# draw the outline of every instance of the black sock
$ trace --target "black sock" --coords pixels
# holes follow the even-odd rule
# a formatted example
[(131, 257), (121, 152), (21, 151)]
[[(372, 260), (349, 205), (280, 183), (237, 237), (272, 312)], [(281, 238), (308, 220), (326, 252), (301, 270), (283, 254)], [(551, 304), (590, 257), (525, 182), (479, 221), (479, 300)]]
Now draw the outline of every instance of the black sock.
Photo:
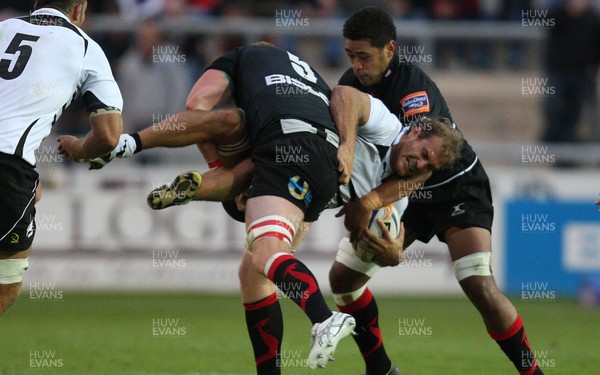
[(277, 375), (281, 374), (281, 370), (279, 360), (279, 355), (281, 351), (281, 344), (283, 336), (283, 318), (276, 292), (264, 299), (254, 303), (244, 304), (246, 323), (253, 349), (257, 371), (257, 375)]
[(283, 293), (297, 304), (305, 313), (309, 318), (313, 324), (324, 321), (333, 314), (327, 305), (322, 295), (315, 277), (305, 265), (291, 255), (282, 253), (274, 259), (268, 270), (268, 277)]
[(537, 366), (537, 362), (528, 342), (521, 318), (518, 315), (515, 321), (505, 332), (499, 333), (488, 332), (493, 339), (495, 340), (506, 355), (512, 362), (521, 375), (543, 375), (542, 370)]
[(352, 315), (356, 321), (355, 335), (354, 339), (360, 350), (366, 365), (367, 374), (372, 375), (379, 375), (387, 374), (391, 367), (391, 361), (385, 351), (380, 329), (378, 325), (378, 308), (375, 300), (368, 287), (357, 300), (348, 305), (338, 305), (340, 311)]

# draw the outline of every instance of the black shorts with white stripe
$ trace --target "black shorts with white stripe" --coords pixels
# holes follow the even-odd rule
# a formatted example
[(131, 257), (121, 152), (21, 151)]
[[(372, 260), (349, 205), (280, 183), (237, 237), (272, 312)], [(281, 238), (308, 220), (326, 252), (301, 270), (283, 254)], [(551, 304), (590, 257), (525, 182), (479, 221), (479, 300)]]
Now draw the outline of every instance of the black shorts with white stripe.
[(444, 234), (449, 228), (456, 227), (464, 229), (475, 227), (486, 229), (491, 232), (494, 210), (493, 206), (489, 179), (481, 163), (477, 161), (473, 168), (461, 176), (435, 188), (418, 190), (409, 195), (409, 205), (402, 218), (406, 229), (416, 234), (419, 241), (427, 243), (433, 236), (437, 236), (440, 241), (444, 242)]
[(35, 168), (21, 158), (17, 156), (0, 153), (0, 205), (2, 212), (0, 219), (0, 252), (17, 252), (25, 250), (31, 246), (35, 233), (35, 192), (39, 176)]

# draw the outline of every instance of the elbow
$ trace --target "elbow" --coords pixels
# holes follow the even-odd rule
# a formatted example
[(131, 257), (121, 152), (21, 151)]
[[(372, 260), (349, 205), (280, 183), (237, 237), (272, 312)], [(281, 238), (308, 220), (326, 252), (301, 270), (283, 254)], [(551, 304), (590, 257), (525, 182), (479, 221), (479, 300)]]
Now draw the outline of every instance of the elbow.
[(120, 137), (120, 133), (107, 133), (100, 135), (97, 140), (97, 142), (98, 146), (107, 152), (109, 152), (116, 148), (118, 146)]
[(200, 96), (193, 93), (191, 93), (188, 97), (185, 104), (185, 109), (188, 110), (196, 110), (201, 108), (202, 107), (201, 98)]
[(195, 100), (194, 102), (193, 98), (188, 98), (187, 102), (186, 100), (185, 109), (187, 110), (191, 110), (195, 109)]
[(122, 126), (107, 126), (100, 131), (96, 128), (93, 132), (94, 143), (96, 144), (98, 148), (103, 150), (108, 153), (118, 146), (122, 130)]

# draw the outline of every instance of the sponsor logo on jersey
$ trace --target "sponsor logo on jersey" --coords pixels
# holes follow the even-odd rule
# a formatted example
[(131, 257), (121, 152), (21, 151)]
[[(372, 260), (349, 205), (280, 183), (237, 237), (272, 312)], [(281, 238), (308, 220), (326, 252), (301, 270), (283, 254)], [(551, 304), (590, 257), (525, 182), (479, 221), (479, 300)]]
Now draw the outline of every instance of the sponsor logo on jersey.
[(295, 176), (290, 179), (288, 185), (288, 189), (290, 193), (295, 199), (300, 200), (304, 200), (307, 207), (312, 200), (312, 193), (307, 182), (303, 180), (300, 176)]
[(18, 244), (20, 239), (20, 236), (16, 233), (13, 232), (11, 235), (11, 244)]
[(430, 107), (428, 97), (426, 91), (420, 91), (408, 95), (399, 101), (405, 116), (405, 117), (415, 115), (421, 113), (426, 113), (430, 112)]
[(463, 214), (467, 211), (463, 207), (465, 203), (459, 203), (459, 204), (452, 207), (453, 208), (453, 212), (451, 214), (452, 217)]

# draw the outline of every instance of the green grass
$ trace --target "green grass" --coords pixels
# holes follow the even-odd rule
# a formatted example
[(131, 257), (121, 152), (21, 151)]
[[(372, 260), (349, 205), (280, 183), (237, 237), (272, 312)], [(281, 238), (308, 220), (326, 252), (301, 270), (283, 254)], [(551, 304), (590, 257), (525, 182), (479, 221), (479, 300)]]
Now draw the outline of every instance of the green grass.
[[(239, 297), (234, 295), (170, 294), (63, 293), (62, 298), (35, 300), (26, 293), (0, 318), (0, 375), (27, 374), (119, 375), (124, 374), (254, 374), (253, 361)], [(398, 365), (403, 375), (497, 375), (516, 374), (508, 360), (486, 333), (478, 314), (465, 298), (423, 297), (378, 298), (381, 315), (380, 321), (388, 353)], [(570, 300), (526, 301), (514, 299), (525, 322), (530, 342), (536, 351), (544, 352), (545, 374), (600, 374), (600, 353), (597, 348), (600, 340), (600, 311), (582, 309)], [(315, 372), (304, 367), (303, 360), (307, 357), (310, 327), (309, 321), (290, 300), (281, 300), (285, 318), (284, 360), (284, 374), (307, 374)], [(336, 361), (317, 374), (361, 374), (365, 366), (352, 339), (341, 342), (336, 353)], [(167, 335), (153, 335), (153, 319), (177, 319), (176, 327)], [(416, 322), (422, 323), (421, 329), (400, 332), (399, 325)], [(31, 366), (32, 355), (41, 354), (40, 367)]]

